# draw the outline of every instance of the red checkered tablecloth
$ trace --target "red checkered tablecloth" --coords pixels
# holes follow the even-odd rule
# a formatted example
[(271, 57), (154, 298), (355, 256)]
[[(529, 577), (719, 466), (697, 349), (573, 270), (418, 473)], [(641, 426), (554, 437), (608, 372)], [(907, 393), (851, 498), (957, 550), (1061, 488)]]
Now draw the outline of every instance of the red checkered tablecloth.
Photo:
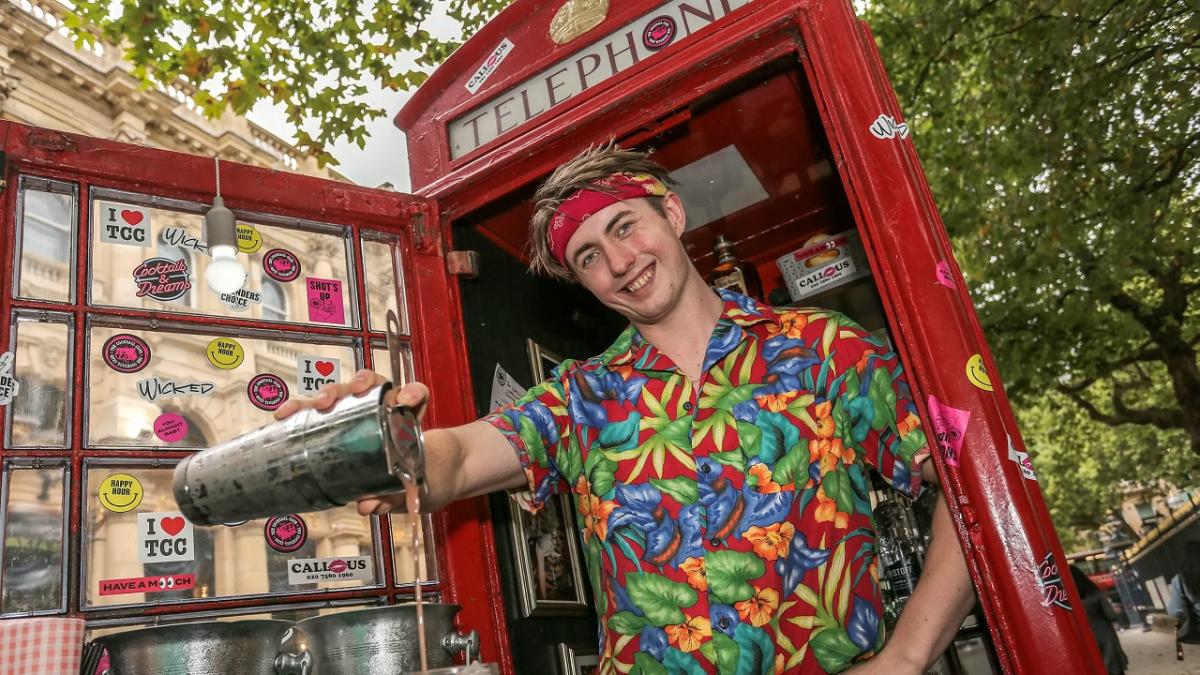
[(62, 618), (0, 619), (0, 675), (78, 675), (80, 667), (85, 628), (85, 620)]

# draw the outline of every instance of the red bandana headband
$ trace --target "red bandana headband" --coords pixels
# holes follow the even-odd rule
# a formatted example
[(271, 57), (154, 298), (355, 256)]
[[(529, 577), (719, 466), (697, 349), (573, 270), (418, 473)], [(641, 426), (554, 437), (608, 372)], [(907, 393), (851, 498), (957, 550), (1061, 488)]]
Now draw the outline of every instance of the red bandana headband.
[(565, 266), (566, 247), (570, 239), (585, 219), (611, 205), (626, 200), (643, 197), (662, 196), (667, 193), (667, 186), (650, 174), (615, 173), (607, 178), (594, 181), (587, 187), (580, 190), (561, 202), (552, 218), (547, 234), (547, 239), (551, 254), (556, 261)]

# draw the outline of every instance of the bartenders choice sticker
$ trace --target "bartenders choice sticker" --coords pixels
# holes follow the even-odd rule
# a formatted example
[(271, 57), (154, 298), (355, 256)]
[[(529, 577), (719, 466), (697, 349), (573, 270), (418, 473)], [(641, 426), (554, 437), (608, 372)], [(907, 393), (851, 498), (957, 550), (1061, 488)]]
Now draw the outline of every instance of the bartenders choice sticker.
[(287, 515), (275, 516), (267, 520), (264, 527), (264, 536), (269, 546), (276, 551), (287, 553), (294, 552), (303, 546), (307, 539), (307, 525), (299, 515), (289, 514)]
[(280, 377), (270, 373), (264, 373), (256, 376), (248, 383), (247, 393), (250, 400), (255, 406), (263, 410), (272, 411), (280, 407), (289, 397), (288, 387)]
[(373, 559), (369, 556), (314, 559), (298, 559), (289, 561), (288, 566), (289, 584), (296, 585), (330, 581), (373, 580)]

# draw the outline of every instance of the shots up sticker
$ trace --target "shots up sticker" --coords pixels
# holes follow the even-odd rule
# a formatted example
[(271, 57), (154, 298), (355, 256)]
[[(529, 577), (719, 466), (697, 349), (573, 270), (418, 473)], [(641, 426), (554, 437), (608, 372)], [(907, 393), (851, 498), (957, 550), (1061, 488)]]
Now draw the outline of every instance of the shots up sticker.
[(313, 322), (340, 324), (345, 324), (345, 316), (342, 295), (342, 282), (338, 280), (324, 279), (309, 277), (306, 281), (309, 320)]
[(145, 261), (135, 268), (133, 275), (138, 297), (150, 297), (160, 301), (167, 302), (181, 298), (192, 286), (186, 259), (172, 260), (156, 257)]
[(340, 359), (306, 355), (298, 355), (297, 360), (297, 382), (299, 394), (308, 396), (317, 394), (321, 387), (327, 384), (336, 383), (340, 380)]
[(373, 580), (373, 559), (369, 556), (314, 559), (297, 559), (289, 561), (288, 566), (289, 584), (294, 585), (331, 581)]
[(161, 512), (157, 513), (138, 513), (138, 547), (139, 561), (143, 563), (186, 562), (193, 561), (195, 557), (193, 531), (193, 525), (179, 512)]
[(12, 372), (15, 358), (13, 352), (4, 352), (0, 357), (0, 406), (9, 404), (12, 400), (19, 392), (20, 387)]
[(248, 397), (255, 406), (263, 410), (272, 411), (280, 407), (289, 397), (288, 387), (279, 376), (269, 373), (264, 373), (255, 376), (249, 383), (247, 389)]
[(95, 201), (93, 208), (93, 213), (100, 240), (105, 243), (141, 247), (150, 245), (150, 211), (141, 207), (102, 201)]
[(102, 356), (105, 363), (112, 369), (122, 373), (135, 373), (140, 371), (150, 362), (151, 350), (147, 343), (139, 337), (128, 334), (119, 334), (111, 337), (105, 342), (102, 348)]
[(99, 596), (111, 595), (160, 592), (191, 589), (195, 587), (195, 579), (193, 574), (179, 574), (177, 575), (151, 576), (104, 580), (99, 581)]
[(284, 249), (272, 249), (263, 256), (262, 262), (265, 272), (273, 279), (278, 281), (289, 282), (299, 277), (301, 270), (301, 263), (294, 254)]

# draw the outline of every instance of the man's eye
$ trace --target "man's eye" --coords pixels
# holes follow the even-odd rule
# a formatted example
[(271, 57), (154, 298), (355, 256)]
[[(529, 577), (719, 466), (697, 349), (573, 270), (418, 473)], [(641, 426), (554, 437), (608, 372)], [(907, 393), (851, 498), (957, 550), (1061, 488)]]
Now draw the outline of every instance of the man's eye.
[(586, 254), (581, 261), (580, 264), (581, 267), (586, 268), (592, 264), (597, 257), (597, 253), (593, 251)]
[(632, 221), (626, 221), (619, 226), (618, 233), (622, 235), (626, 234), (632, 229), (633, 225)]

